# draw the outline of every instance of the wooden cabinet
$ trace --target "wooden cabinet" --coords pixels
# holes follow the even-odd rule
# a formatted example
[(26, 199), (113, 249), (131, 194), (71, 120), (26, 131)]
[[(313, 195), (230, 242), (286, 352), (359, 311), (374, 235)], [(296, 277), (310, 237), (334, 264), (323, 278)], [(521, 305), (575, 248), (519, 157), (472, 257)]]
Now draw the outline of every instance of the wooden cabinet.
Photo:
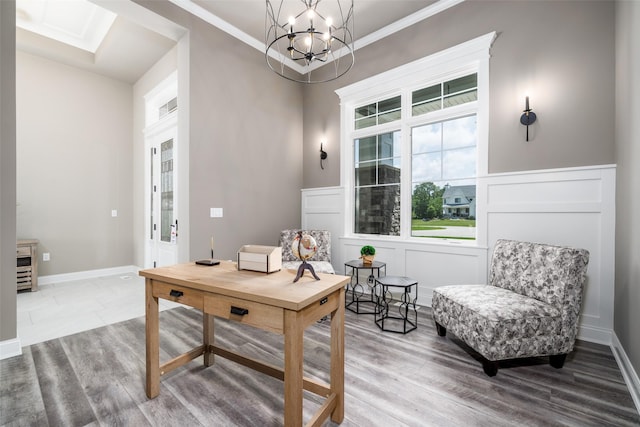
[(32, 291), (37, 291), (38, 286), (37, 285), (37, 248), (38, 240), (33, 239), (17, 240), (17, 260), (16, 264), (17, 280), (17, 290), (23, 290), (28, 289)]

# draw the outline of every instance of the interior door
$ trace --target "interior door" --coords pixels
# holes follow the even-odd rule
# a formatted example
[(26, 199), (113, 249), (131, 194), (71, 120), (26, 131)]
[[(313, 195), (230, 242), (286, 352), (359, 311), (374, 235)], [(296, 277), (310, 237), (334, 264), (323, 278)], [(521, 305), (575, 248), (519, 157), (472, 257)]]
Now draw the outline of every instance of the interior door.
[(164, 137), (152, 142), (149, 150), (150, 162), (150, 183), (149, 194), (150, 198), (149, 221), (149, 242), (147, 263), (149, 268), (177, 264), (177, 249), (179, 225), (176, 213), (175, 158), (176, 149), (174, 137), (168, 138)]

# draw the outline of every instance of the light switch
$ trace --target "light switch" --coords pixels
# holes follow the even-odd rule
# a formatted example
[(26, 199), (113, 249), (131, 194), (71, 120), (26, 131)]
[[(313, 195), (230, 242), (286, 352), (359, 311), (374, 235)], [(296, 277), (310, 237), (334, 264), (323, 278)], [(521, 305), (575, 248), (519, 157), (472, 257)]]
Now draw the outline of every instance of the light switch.
[(223, 208), (210, 208), (210, 217), (214, 218), (223, 217)]
[(117, 210), (113, 209), (115, 210), (111, 210), (111, 216), (113, 217), (117, 217), (118, 213), (117, 214)]

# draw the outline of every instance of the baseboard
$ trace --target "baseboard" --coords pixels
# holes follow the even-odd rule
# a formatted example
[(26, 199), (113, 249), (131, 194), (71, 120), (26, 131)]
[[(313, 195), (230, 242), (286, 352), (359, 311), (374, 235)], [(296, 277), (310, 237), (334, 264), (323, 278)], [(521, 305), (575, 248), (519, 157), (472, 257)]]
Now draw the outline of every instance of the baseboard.
[(20, 341), (18, 337), (10, 340), (0, 341), (0, 360), (1, 360), (21, 355), (22, 354)]
[(611, 345), (612, 351), (628, 388), (638, 412), (640, 412), (640, 380), (637, 373), (627, 356), (626, 353), (617, 336), (614, 331), (612, 335), (613, 340)]
[(90, 279), (99, 277), (130, 273), (137, 273), (140, 269), (140, 267), (130, 265), (128, 266), (124, 266), (101, 269), (91, 270), (76, 272), (42, 276), (38, 276), (38, 285), (44, 285), (69, 281)]
[(612, 342), (612, 330), (589, 325), (579, 325), (577, 337), (578, 339), (594, 343), (610, 346)]

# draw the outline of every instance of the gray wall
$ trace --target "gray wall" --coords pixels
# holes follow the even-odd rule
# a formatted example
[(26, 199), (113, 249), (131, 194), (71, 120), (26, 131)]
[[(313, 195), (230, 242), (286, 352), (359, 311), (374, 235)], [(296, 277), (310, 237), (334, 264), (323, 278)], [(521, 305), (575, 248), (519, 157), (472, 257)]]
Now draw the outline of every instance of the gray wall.
[[(132, 107), (132, 86), (106, 77), (18, 51), (16, 87), (17, 95), (17, 238), (34, 238), (39, 240), (40, 261), (44, 252), (50, 252), (50, 262), (39, 262), (39, 275), (47, 275), (122, 266), (132, 264), (132, 174), (133, 170), (131, 153), (133, 112)], [(113, 209), (117, 210), (117, 217), (110, 216)]]
[(133, 228), (134, 244), (133, 251), (134, 257), (132, 264), (140, 267), (144, 267), (144, 254), (147, 232), (145, 228), (146, 215), (144, 202), (145, 194), (145, 140), (143, 131), (145, 127), (145, 103), (144, 96), (169, 76), (178, 66), (178, 47), (176, 46), (169, 52), (135, 83), (133, 87), (133, 143), (131, 149), (133, 156), (133, 178), (132, 187), (134, 204), (133, 209)]
[[(490, 83), (489, 171), (492, 173), (614, 163), (614, 3), (607, 1), (576, 2), (572, 1), (467, 1), (413, 26), (357, 51), (354, 69), (341, 78), (331, 83), (306, 87), (304, 94), (304, 127), (305, 141), (304, 188), (340, 185), (339, 157), (339, 107), (336, 89), (493, 31), (499, 33), (491, 50)], [(538, 122), (530, 128), (531, 142), (525, 143), (525, 128), (518, 123), (527, 90), (531, 97), (531, 106), (538, 115)], [(319, 139), (322, 134), (327, 138), (330, 149), (328, 161), (324, 171), (319, 168)]]
[[(300, 227), (300, 190), (302, 186), (302, 88), (275, 75), (265, 64), (263, 54), (199, 19), (185, 13), (170, 3), (136, 0), (140, 4), (168, 18), (189, 30), (189, 68), (190, 152), (189, 161), (190, 257), (194, 259), (208, 256), (210, 236), (214, 234), (216, 242), (216, 258), (234, 259), (237, 251), (243, 244), (258, 244), (277, 245), (280, 229)], [(210, 207), (224, 208), (223, 218), (209, 218)]]
[(638, 325), (640, 325), (640, 311), (637, 307), (640, 303), (640, 224), (638, 220), (640, 209), (640, 166), (640, 122), (637, 118), (640, 107), (640, 50), (637, 45), (640, 38), (640, 2), (632, 1), (617, 2), (616, 15), (616, 157), (617, 166), (616, 269), (615, 308), (614, 328), (617, 336), (625, 350), (635, 369), (636, 373), (640, 372), (640, 341), (638, 337)]
[(16, 166), (15, 79), (15, 2), (11, 0), (0, 2), (0, 342), (16, 338), (16, 262), (15, 253), (16, 223)]

